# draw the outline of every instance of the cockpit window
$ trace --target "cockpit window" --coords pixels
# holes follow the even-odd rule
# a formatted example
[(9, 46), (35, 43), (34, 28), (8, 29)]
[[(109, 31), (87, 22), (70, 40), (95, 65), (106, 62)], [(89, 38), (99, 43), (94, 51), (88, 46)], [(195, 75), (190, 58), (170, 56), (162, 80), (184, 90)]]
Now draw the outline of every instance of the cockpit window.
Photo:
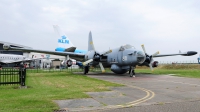
[(122, 51), (126, 49), (134, 48), (135, 50), (135, 47), (128, 44), (125, 45), (120, 47), (119, 51)]
[(126, 49), (134, 48), (135, 47), (128, 44), (127, 44), (123, 47)]
[(145, 54), (141, 51), (138, 51), (137, 54), (137, 59), (138, 63), (142, 64), (145, 60), (146, 58)]
[(124, 51), (125, 49), (122, 45), (119, 50), (120, 51)]

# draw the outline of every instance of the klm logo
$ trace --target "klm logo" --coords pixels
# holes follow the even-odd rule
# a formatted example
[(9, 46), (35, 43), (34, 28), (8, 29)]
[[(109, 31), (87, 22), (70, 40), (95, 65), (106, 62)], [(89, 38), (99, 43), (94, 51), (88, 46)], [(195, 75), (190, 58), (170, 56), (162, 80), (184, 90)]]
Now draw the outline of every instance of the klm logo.
[(63, 39), (58, 39), (58, 43), (69, 44), (69, 40), (66, 39), (68, 38), (64, 35), (60, 37)]

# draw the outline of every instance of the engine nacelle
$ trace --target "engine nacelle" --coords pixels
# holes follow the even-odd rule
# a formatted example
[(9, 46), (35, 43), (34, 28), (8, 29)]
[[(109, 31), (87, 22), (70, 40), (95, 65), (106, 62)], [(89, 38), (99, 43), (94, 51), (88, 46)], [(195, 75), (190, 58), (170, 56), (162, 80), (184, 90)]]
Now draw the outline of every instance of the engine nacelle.
[(4, 44), (3, 47), (4, 50), (8, 50), (10, 47), (10, 45), (6, 44)]
[(99, 53), (93, 50), (89, 51), (85, 54), (85, 60), (93, 59), (93, 60), (90, 64), (93, 66), (95, 66), (99, 64), (101, 58)]
[(72, 66), (72, 60), (66, 60), (62, 62), (61, 61), (61, 65), (69, 67)]
[[(158, 61), (153, 61), (152, 63), (152, 67), (157, 67), (158, 65)], [(145, 62), (139, 65), (137, 66), (145, 66), (149, 67), (149, 63)]]
[(66, 64), (68, 67), (72, 66), (72, 60), (67, 60)]

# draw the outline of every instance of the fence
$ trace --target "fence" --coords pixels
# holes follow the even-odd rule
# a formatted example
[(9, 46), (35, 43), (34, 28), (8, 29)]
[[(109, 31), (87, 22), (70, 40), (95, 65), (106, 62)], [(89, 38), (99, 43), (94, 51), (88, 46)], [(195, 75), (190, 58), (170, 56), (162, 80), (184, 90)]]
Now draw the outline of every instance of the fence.
[[(26, 71), (28, 73), (46, 73), (50, 72), (48, 73), (57, 72), (84, 72), (84, 68), (77, 68), (79, 69), (75, 68), (70, 68), (62, 69), (48, 68), (44, 69), (36, 68), (32, 69), (34, 68), (30, 69), (32, 68), (27, 68)], [(94, 72), (98, 71), (97, 72), (102, 70), (98, 67), (90, 67), (90, 71)]]
[(13, 68), (5, 68), (4, 66), (4, 68), (0, 70), (0, 85), (15, 84), (20, 84), (21, 86), (25, 86), (26, 73), (26, 69), (22, 68), (17, 68), (19, 69)]
[[(6, 85), (10, 84), (10, 85), (14, 84), (18, 84), (22, 86), (25, 86), (26, 77), (26, 73), (44, 73), (61, 72), (83, 72), (84, 70), (83, 68), (77, 69), (70, 68), (66, 69), (38, 69), (40, 68), (32, 69), (26, 68), (26, 69), (22, 67), (20, 68), (16, 68), (2, 67), (4, 68), (0, 70), (0, 85)], [(90, 70), (92, 72), (99, 72), (102, 70), (98, 67), (94, 67), (96, 68), (91, 67)]]

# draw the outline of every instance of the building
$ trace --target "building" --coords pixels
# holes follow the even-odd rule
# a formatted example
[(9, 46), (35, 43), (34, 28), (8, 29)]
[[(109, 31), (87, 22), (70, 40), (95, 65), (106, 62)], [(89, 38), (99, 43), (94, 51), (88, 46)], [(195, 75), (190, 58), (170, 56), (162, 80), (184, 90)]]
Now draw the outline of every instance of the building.
[[(40, 53), (29, 52), (25, 52), (23, 53), (22, 51), (10, 50), (8, 51), (3, 49), (3, 45), (6, 44), (10, 45), (11, 47), (15, 47), (24, 48), (33, 49), (30, 47), (18, 44), (8, 42), (0, 41), (0, 53), (3, 54), (10, 54), (23, 55), (27, 57), (28, 58), (38, 58), (38, 60), (36, 60), (32, 62), (31, 62), (29, 66), (32, 67), (47, 68), (49, 68), (52, 64), (51, 60), (56, 60), (54, 59), (61, 60), (61, 61), (56, 63), (56, 65), (54, 62), (54, 67), (57, 66), (57, 67), (60, 66), (60, 62), (66, 58), (62, 56), (60, 56), (52, 55)], [(10, 63), (12, 64), (3, 65), (3, 66), (10, 67), (12, 67), (16, 65), (14, 64)]]

